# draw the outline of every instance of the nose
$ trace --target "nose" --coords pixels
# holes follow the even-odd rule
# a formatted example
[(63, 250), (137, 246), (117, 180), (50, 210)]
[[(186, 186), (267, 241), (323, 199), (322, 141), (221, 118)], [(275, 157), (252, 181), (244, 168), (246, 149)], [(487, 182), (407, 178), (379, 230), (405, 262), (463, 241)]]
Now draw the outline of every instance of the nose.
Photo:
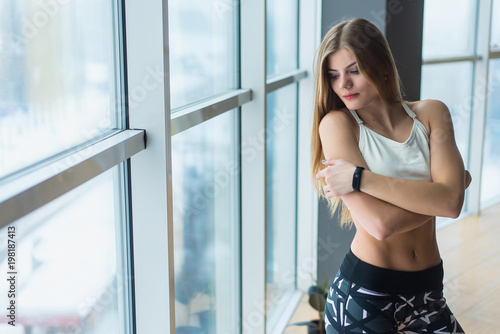
[(344, 88), (350, 88), (352, 83), (350, 79), (349, 81), (349, 78), (343, 75), (339, 78), (338, 82), (339, 88), (343, 89)]

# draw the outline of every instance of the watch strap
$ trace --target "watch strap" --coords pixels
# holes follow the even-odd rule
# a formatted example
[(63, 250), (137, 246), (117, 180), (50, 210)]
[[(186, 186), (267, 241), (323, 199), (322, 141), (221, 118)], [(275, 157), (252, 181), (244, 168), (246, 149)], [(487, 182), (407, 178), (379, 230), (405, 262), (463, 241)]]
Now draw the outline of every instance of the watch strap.
[(361, 175), (362, 171), (366, 168), (359, 166), (357, 166), (354, 172), (353, 176), (352, 185), (353, 191), (360, 191)]

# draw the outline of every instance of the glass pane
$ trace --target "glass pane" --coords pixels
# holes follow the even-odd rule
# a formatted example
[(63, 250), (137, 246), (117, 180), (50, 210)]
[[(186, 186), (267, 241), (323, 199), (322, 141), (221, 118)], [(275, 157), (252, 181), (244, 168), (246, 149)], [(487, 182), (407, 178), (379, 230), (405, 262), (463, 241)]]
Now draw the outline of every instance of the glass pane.
[(240, 252), (239, 239), (239, 161), (237, 125), (237, 111), (230, 111), (174, 136), (172, 140), (174, 226), (175, 290), (176, 332), (213, 334), (224, 333), (239, 333), (240, 306), (239, 263)]
[(496, 49), (496, 50), (500, 49), (500, 0), (493, 0), (492, 18), (491, 37), (491, 49)]
[(121, 104), (114, 91), (120, 91), (117, 74), (118, 54), (114, 30), (116, 13), (113, 2), (96, 0), (82, 1), (49, 1), (27, 0), (23, 1), (7, 0), (0, 3), (0, 178), (80, 144), (104, 135), (121, 126), (116, 110)]
[(485, 125), (485, 132), (482, 170), (481, 199), (481, 205), (484, 206), (500, 200), (500, 110), (500, 94), (496, 93), (500, 91), (500, 59), (490, 60), (490, 73), (489, 94), (487, 106), (487, 111)]
[(422, 69), (421, 94), (421, 99), (435, 99), (443, 101), (448, 107), (451, 113), (455, 134), (455, 138), (466, 167), (468, 164), (470, 135), (471, 115), (471, 106), (473, 101), (472, 90), (473, 66), (471, 62), (459, 62), (446, 64), (424, 65)]
[(425, 1), (424, 12), (423, 37), (423, 59), (469, 55), (474, 54), (475, 34), (476, 0), (470, 0), (456, 1), (454, 0), (443, 0), (439, 1)]
[(169, 0), (168, 4), (169, 20), (169, 41), (171, 105), (172, 110), (213, 96), (232, 89), (237, 88), (237, 44), (238, 31), (237, 27), (238, 7), (238, 1), (234, 0)]
[(282, 74), (297, 69), (298, 47), (298, 0), (267, 0), (267, 6), (267, 74), (268, 77)]
[(297, 84), (291, 84), (268, 95), (267, 103), (267, 137), (266, 156), (267, 160), (266, 211), (267, 224), (266, 237), (267, 279), (266, 289), (267, 301), (268, 331), (271, 331), (273, 324), (273, 315), (279, 315), (279, 311), (286, 302), (295, 289), (296, 234), (297, 160)]
[[(120, 173), (118, 167), (99, 176), (43, 207), (0, 230), (0, 267), (6, 269), (9, 262), (9, 276), (15, 284), (15, 296), (7, 294), (5, 284), (0, 285), (0, 305), (10, 305), (14, 300), (15, 310), (15, 328), (21, 333), (51, 334), (56, 333), (128, 333), (128, 287), (130, 280), (125, 267), (127, 250), (123, 237), (126, 218), (123, 215), (121, 183), (118, 179)], [(1, 316), (0, 332), (12, 327), (4, 322), (12, 320)], [(15, 245), (15, 257), (14, 261), (6, 256), (8, 247), (12, 250), (11, 245)]]

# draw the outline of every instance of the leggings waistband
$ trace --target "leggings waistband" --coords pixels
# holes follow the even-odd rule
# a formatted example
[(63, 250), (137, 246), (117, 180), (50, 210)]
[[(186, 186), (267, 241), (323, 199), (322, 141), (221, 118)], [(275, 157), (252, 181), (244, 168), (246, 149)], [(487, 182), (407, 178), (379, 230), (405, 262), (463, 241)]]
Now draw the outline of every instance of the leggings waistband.
[(362, 261), (358, 258), (349, 250), (340, 268), (340, 274), (352, 283), (355, 283), (367, 289), (384, 293), (410, 294), (420, 292), (425, 292), (443, 289), (443, 281), (444, 273), (442, 260), (440, 264), (425, 270), (412, 272), (408, 271), (397, 271), (378, 267)]

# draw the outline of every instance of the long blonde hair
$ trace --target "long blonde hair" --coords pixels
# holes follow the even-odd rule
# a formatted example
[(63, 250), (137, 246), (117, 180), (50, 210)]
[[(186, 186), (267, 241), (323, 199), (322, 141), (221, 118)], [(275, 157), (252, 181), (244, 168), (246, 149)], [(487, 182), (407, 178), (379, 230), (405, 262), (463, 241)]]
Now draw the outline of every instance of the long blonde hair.
[[(315, 175), (325, 167), (321, 161), (325, 158), (319, 134), (319, 125), (323, 117), (331, 111), (345, 108), (345, 105), (332, 89), (328, 72), (328, 57), (341, 49), (347, 49), (351, 51), (356, 59), (359, 71), (373, 84), (382, 100), (389, 102), (402, 101), (399, 76), (387, 41), (379, 29), (367, 20), (357, 18), (341, 22), (330, 29), (323, 38), (316, 55), (315, 94), (313, 122), (311, 145), (311, 154), (312, 176), (315, 187), (319, 194), (325, 197), (322, 188), (325, 184), (324, 180), (316, 180)], [(342, 202), (341, 213), (341, 226), (352, 228), (352, 217), (346, 206), (338, 196), (328, 200), (332, 216)]]

